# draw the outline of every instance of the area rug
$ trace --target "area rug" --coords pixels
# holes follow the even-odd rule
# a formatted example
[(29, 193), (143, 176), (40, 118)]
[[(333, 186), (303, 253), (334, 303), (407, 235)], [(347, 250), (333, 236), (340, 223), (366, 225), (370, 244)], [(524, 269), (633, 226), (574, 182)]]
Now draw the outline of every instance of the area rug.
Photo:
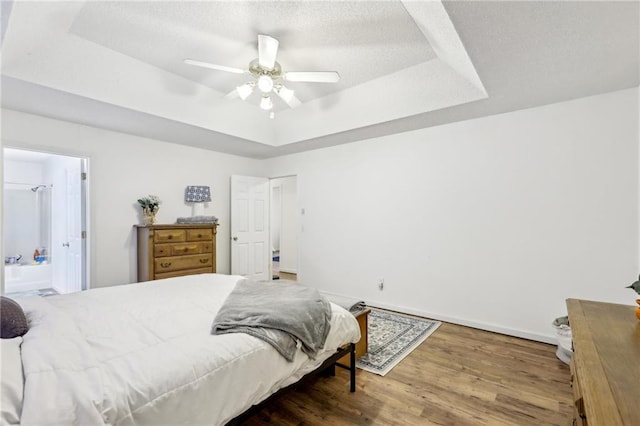
[(425, 340), (440, 326), (441, 322), (391, 312), (372, 308), (368, 318), (368, 352), (356, 362), (357, 367), (370, 372), (384, 376), (412, 351)]

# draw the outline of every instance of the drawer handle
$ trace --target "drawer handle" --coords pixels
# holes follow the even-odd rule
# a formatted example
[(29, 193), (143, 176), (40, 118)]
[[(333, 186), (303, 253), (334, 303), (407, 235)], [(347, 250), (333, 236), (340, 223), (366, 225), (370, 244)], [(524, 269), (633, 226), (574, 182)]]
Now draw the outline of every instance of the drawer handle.
[(171, 262), (166, 262), (159, 264), (162, 266), (160, 267), (167, 268), (170, 266), (171, 266)]
[(198, 234), (197, 237), (198, 238), (202, 238), (202, 234)]
[(209, 259), (199, 259), (199, 262), (203, 264), (208, 263)]
[(185, 253), (189, 251), (189, 248), (187, 247), (185, 247), (184, 250)]
[(170, 240), (173, 239), (173, 235), (169, 235), (167, 238)]

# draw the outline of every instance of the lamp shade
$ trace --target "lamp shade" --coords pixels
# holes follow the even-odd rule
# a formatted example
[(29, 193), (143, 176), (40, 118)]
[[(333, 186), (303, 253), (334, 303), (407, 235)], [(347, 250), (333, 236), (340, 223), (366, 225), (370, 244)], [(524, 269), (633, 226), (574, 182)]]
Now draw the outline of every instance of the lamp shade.
[(187, 186), (185, 190), (185, 202), (195, 202), (193, 203), (209, 202), (211, 201), (210, 188), (209, 186)]
[(238, 94), (242, 100), (246, 100), (252, 93), (254, 84), (252, 83), (247, 83), (237, 87), (236, 90)]
[(260, 108), (264, 110), (270, 110), (273, 108), (273, 104), (269, 96), (267, 95), (263, 95), (263, 96), (260, 103)]

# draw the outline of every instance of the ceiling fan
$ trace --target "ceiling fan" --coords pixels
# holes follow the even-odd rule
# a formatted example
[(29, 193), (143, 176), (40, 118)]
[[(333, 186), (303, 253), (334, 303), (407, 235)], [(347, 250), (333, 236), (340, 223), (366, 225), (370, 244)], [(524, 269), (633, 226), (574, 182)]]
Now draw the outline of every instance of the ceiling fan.
[[(295, 82), (334, 83), (339, 81), (340, 77), (337, 71), (295, 71), (283, 72), (281, 66), (276, 60), (279, 44), (278, 40), (268, 35), (258, 35), (258, 58), (251, 61), (247, 70), (243, 69), (214, 64), (186, 58), (183, 62), (190, 65), (239, 74), (250, 74), (254, 79), (238, 87), (228, 94), (227, 98), (239, 97), (243, 100), (247, 99), (257, 88), (261, 95), (260, 108), (272, 111), (273, 103), (270, 95), (275, 92), (289, 107), (294, 108), (301, 103), (292, 90), (284, 86), (284, 81)], [(270, 117), (273, 118), (273, 110)]]

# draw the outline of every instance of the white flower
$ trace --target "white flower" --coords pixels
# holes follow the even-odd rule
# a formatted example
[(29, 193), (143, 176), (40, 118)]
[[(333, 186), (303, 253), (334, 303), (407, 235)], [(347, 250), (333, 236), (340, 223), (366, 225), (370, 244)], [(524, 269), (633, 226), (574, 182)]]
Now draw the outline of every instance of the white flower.
[(148, 210), (152, 212), (156, 212), (159, 208), (159, 204), (161, 204), (161, 201), (158, 196), (154, 195), (149, 195), (146, 197), (144, 197), (137, 200), (137, 201), (141, 206), (144, 210)]

